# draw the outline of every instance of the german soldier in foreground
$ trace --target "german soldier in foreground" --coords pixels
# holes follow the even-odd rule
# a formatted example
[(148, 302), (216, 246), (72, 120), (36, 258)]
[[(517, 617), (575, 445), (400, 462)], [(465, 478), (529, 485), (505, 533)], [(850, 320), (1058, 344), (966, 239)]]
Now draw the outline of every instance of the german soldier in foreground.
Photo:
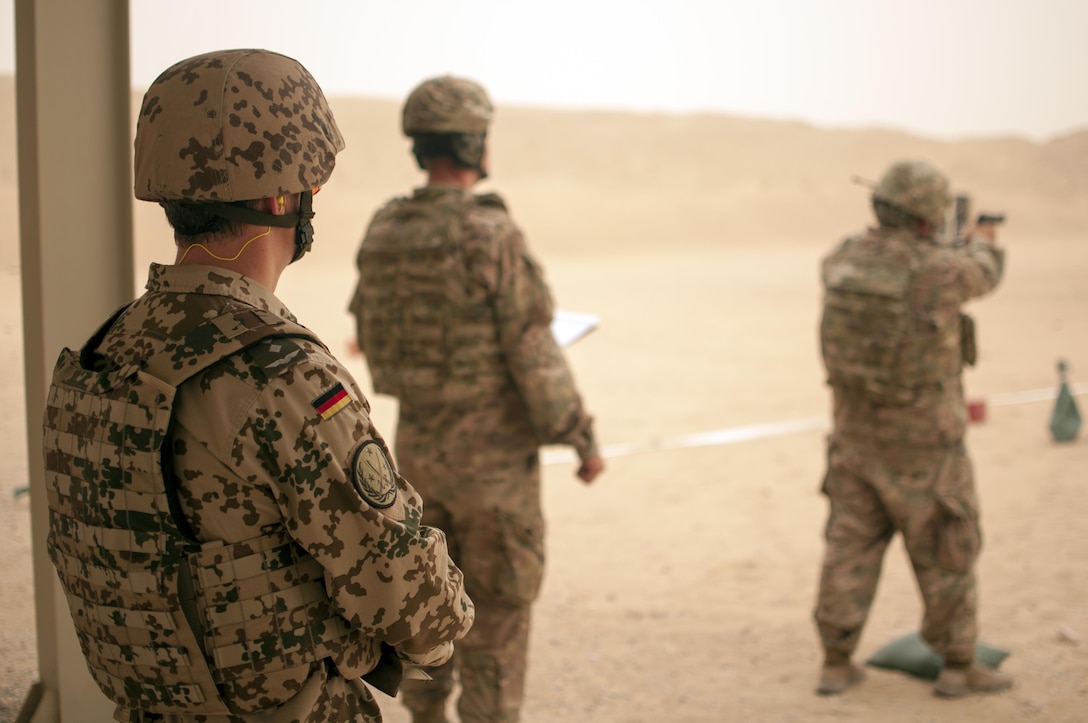
[(835, 695), (861, 679), (863, 673), (851, 661), (871, 606), (887, 545), (897, 531), (902, 534), (926, 608), (921, 637), (944, 658), (934, 691), (951, 698), (1009, 688), (1011, 679), (974, 662), (977, 639), (975, 562), (980, 548), (979, 512), (971, 464), (964, 443), (966, 419), (962, 380), (963, 363), (973, 363), (973, 341), (965, 333), (961, 304), (992, 290), (1003, 276), (1004, 252), (995, 246), (995, 225), (980, 223), (966, 245), (943, 244), (935, 237), (950, 201), (947, 179), (925, 162), (900, 162), (891, 166), (872, 192), (872, 203), (879, 226), (842, 242), (823, 262), (824, 305), (821, 326), (821, 348), (833, 396), (833, 430), (828, 443), (828, 468), (822, 489), (830, 501), (825, 553), (815, 616), (825, 655), (817, 692)]
[[(474, 195), (470, 189), (487, 173), (486, 133), (493, 109), (484, 89), (472, 81), (447, 76), (425, 81), (409, 94), (403, 109), (403, 133), (412, 138), (414, 155), (429, 182), (410, 197), (394, 199), (374, 215), (358, 253), (359, 282), (350, 307), (356, 318), (359, 347), (365, 354), (376, 392), (398, 398), (397, 459), (410, 478), (427, 481), (419, 488), (427, 503), (425, 522), (444, 529), (477, 609), (477, 623), (459, 646), (456, 658), (463, 690), (457, 707), (463, 722), (518, 721), (523, 696), (531, 606), (536, 597), (544, 571), (544, 522), (541, 508), (538, 448), (542, 443), (573, 446), (581, 461), (577, 475), (588, 484), (603, 470), (589, 415), (585, 411), (564, 358), (551, 334), (552, 300), (542, 272), (498, 195)], [(434, 681), (407, 681), (403, 696), (417, 723), (445, 722), (445, 702), (453, 686), (453, 661), (434, 672)]]
[(352, 378), (273, 293), (281, 273), (312, 244), (312, 194), (329, 179), (343, 140), (320, 88), (305, 68), (290, 58), (260, 49), (208, 53), (178, 63), (160, 75), (144, 96), (135, 139), (135, 196), (160, 203), (175, 231), (175, 265), (152, 264), (145, 294), (113, 315), (79, 351), (62, 351), (48, 397), (44, 441), (50, 516), (48, 550), (58, 571), (90, 671), (105, 694), (117, 704), (118, 721), (381, 721), (379, 709), (361, 676), (394, 693), (404, 666), (441, 664), (472, 623), (473, 609), (440, 531), (421, 526), (421, 499), (395, 470), (384, 442), (370, 420), (368, 403)]

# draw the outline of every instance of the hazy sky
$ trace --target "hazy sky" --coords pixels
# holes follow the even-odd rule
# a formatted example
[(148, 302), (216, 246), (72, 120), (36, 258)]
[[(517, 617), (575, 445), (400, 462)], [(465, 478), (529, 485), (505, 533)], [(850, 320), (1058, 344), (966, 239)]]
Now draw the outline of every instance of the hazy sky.
[[(1040, 140), (1088, 125), (1088, 0), (522, 0), (131, 0), (133, 85), (143, 88), (174, 61), (208, 50), (230, 47), (264, 47), (298, 58), (315, 76), (328, 93), (401, 98), (421, 79), (446, 72), (471, 76), (486, 86), (497, 103), (678, 112), (711, 111), (760, 117), (797, 119), (823, 126), (890, 126), (941, 138), (1014, 134)], [(8, 8), (0, 32), (0, 71), (13, 66), (11, 0), (0, 0)]]

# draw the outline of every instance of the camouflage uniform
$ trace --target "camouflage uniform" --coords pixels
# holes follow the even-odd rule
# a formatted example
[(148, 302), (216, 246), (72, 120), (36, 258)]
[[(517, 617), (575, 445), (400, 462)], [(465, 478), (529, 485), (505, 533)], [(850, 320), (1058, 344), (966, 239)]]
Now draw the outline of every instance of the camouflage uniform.
[(537, 596), (544, 570), (544, 520), (541, 509), (538, 447), (542, 444), (570, 444), (583, 460), (597, 455), (592, 427), (563, 355), (550, 332), (553, 304), (542, 273), (500, 198), (451, 186), (431, 185), (388, 203), (372, 219), (358, 253), (359, 282), (349, 309), (356, 317), (359, 346), (366, 356), (376, 392), (399, 398), (396, 457), (427, 502), (424, 522), (445, 530), (478, 614), (473, 628), (458, 646), (456, 660), (433, 672), (434, 682), (405, 681), (405, 702), (419, 720), (445, 720), (440, 712), (429, 718), (423, 711), (439, 709), (453, 687), (454, 665), (459, 669), (462, 692), (458, 707), (462, 721), (517, 721), (523, 695), (531, 605)]
[[(965, 351), (974, 345), (967, 319), (961, 312), (962, 303), (991, 291), (1003, 276), (1003, 250), (981, 242), (954, 247), (896, 225), (884, 224), (844, 241), (822, 262), (825, 297), (821, 329), (822, 350), (833, 395), (833, 430), (828, 442), (828, 467), (822, 489), (830, 503), (825, 552), (815, 617), (825, 650), (831, 659), (848, 659), (856, 647), (875, 593), (885, 549), (896, 531), (902, 533), (924, 601), (923, 637), (950, 665), (972, 663), (976, 644), (976, 592), (974, 566), (981, 543), (977, 501), (971, 465), (964, 443), (966, 419), (961, 377)], [(894, 186), (907, 163), (894, 166), (873, 196), (879, 217), (889, 221), (904, 209), (936, 225), (948, 196), (922, 185), (919, 198), (937, 199), (930, 207), (891, 193), (898, 205), (880, 204), (883, 186)]]
[[(117, 703), (118, 721), (381, 721), (381, 714), (363, 678), (393, 690), (405, 666), (441, 664), (472, 622), (474, 611), (441, 532), (421, 525), (422, 503), (416, 491), (394, 470), (384, 441), (371, 422), (368, 403), (349, 374), (269, 290), (231, 269), (203, 265), (153, 266), (145, 294), (112, 317), (80, 352), (64, 350), (55, 371), (46, 413), (44, 445), (50, 512), (49, 551), (63, 583), (87, 664), (103, 692)], [(186, 75), (185, 87), (231, 88), (221, 77), (225, 67), (276, 106), (277, 118), (290, 118), (290, 91), (266, 96), (262, 72), (310, 95), (301, 105), (327, 111), (312, 78), (294, 61), (262, 51), (225, 51), (187, 60), (158, 80), (145, 99), (145, 111), (170, 102), (161, 82)], [(169, 163), (143, 172), (137, 165), (138, 194), (172, 192)], [(318, 132), (339, 148), (343, 144), (329, 114)], [(327, 179), (332, 157), (308, 156), (328, 164), (301, 187)], [(304, 175), (281, 154), (277, 169), (296, 179)], [(147, 136), (137, 132), (137, 156), (148, 162)], [(212, 184), (227, 202), (231, 187)], [(283, 193), (301, 192), (289, 179)], [(300, 74), (293, 86), (282, 70)], [(299, 148), (306, 132), (292, 131)]]

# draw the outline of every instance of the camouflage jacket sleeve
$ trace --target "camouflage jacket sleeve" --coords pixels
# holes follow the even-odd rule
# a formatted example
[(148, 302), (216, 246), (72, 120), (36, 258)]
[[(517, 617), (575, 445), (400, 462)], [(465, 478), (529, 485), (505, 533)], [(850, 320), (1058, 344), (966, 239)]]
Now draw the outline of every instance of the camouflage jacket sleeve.
[(964, 295), (964, 300), (978, 297), (987, 294), (997, 286), (1003, 277), (1005, 264), (1005, 252), (1003, 248), (997, 247), (985, 241), (973, 239), (960, 249), (967, 260), (963, 263), (960, 273), (960, 287)]
[(531, 421), (542, 444), (564, 444), (573, 447), (582, 460), (597, 454), (592, 422), (584, 407), (568, 364), (550, 329), (553, 313), (553, 302), (541, 268), (530, 254), (522, 234), (501, 205), (478, 206), (465, 221), (466, 249), (475, 249), (487, 249), (486, 259), (469, 265), (475, 266), (492, 292), (492, 301), (499, 340), (510, 373), (528, 409)]
[[(363, 282), (361, 276), (360, 270), (362, 266), (363, 252), (361, 243), (356, 253), (355, 264), (357, 275), (356, 285), (346, 309), (353, 318), (356, 334), (355, 342), (360, 352), (368, 348), (368, 343), (366, 337), (366, 326), (363, 322), (364, 299), (362, 286)], [(371, 219), (364, 234), (363, 239), (365, 240), (375, 222), (389, 213), (401, 199), (394, 199), (378, 210)]]
[[(449, 558), (443, 532), (420, 526), (423, 505), (417, 493), (393, 468), (388, 448), (369, 417), (369, 405), (353, 380), (323, 348), (308, 341), (278, 340), (261, 344), (230, 359), (227, 372), (207, 374), (186, 400), (191, 410), (196, 396), (214, 395), (217, 404), (198, 404), (196, 416), (179, 407), (178, 420), (191, 437), (203, 436), (200, 447), (227, 468), (206, 486), (189, 489), (203, 529), (198, 534), (229, 539), (238, 530), (282, 523), (294, 539), (323, 566), (328, 594), (338, 612), (367, 638), (394, 646), (410, 660), (432, 661), (449, 656), (451, 642), (463, 636), (473, 622), (474, 608), (464, 591), (462, 574)], [(182, 455), (180, 474), (196, 466)]]
[(915, 291), (915, 305), (924, 308), (946, 308), (950, 313), (967, 301), (987, 294), (997, 286), (1003, 277), (1005, 257), (1004, 249), (980, 241), (976, 241), (959, 247), (945, 246), (935, 247), (928, 255), (922, 267)]
[(362, 322), (363, 299), (357, 282), (357, 284), (350, 300), (347, 309), (353, 318), (356, 333), (355, 342), (357, 348), (361, 351), (366, 348), (365, 330), (365, 326)]

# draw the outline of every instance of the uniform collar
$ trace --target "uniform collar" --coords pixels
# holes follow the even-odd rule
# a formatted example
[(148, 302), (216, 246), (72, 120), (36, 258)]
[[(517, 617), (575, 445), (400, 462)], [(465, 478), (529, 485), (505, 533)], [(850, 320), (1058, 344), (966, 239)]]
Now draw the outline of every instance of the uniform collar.
[(193, 264), (181, 265), (166, 265), (152, 262), (146, 287), (148, 292), (193, 293), (228, 297), (294, 321), (298, 321), (287, 307), (269, 290), (254, 280), (236, 272), (213, 266)]
[(463, 197), (472, 195), (472, 190), (451, 184), (437, 183), (419, 187), (414, 190), (413, 199), (433, 199), (447, 195), (454, 195)]

